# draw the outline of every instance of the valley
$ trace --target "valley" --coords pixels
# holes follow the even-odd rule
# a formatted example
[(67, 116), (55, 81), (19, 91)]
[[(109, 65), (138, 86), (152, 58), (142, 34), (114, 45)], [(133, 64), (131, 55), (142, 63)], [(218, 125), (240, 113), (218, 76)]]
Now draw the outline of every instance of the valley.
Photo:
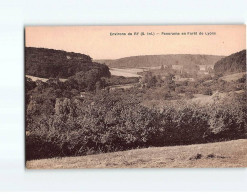
[[(106, 168), (111, 167), (124, 168), (165, 167), (224, 167), (245, 166), (246, 148), (241, 144), (245, 144), (247, 136), (246, 122), (246, 72), (242, 71), (242, 52), (225, 57), (202, 55), (186, 55), (142, 56), (97, 62), (93, 61), (91, 57), (83, 54), (40, 48), (27, 48), (26, 61), (25, 95), (26, 123), (26, 168)], [(222, 67), (223, 62), (230, 63), (235, 64), (234, 69), (232, 66)]]

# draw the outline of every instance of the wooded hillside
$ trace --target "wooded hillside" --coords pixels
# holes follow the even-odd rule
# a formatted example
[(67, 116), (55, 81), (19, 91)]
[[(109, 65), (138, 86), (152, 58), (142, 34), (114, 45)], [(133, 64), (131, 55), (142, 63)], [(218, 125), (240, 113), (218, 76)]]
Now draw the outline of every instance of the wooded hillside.
[(78, 53), (69, 52), (58, 50), (41, 48), (27, 47), (25, 49), (25, 70), (27, 75), (45, 78), (57, 78), (55, 77), (63, 78), (67, 78), (74, 75), (79, 72), (86, 72), (93, 69), (96, 69), (103, 73), (106, 77), (110, 75), (109, 68), (105, 65), (99, 63), (93, 62), (90, 56)]
[(234, 73), (242, 72), (246, 71), (246, 50), (242, 50), (242, 51), (232, 54), (231, 55), (224, 58), (223, 58), (217, 62), (216, 63), (214, 67), (215, 73), (218, 74), (222, 74), (224, 75)]
[(193, 65), (191, 66), (198, 65), (207, 65), (214, 64), (224, 56), (205, 55), (185, 54), (173, 54), (171, 55), (155, 55), (135, 56), (122, 58), (114, 60), (94, 60), (97, 62), (104, 63), (110, 67), (119, 68), (130, 68), (147, 67), (151, 67), (165, 65), (181, 65), (188, 66)]

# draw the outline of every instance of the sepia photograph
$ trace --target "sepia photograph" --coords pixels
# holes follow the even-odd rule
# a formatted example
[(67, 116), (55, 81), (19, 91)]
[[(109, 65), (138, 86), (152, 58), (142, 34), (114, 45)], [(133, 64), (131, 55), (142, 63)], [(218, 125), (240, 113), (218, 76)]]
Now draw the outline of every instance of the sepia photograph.
[(247, 167), (247, 104), (246, 81), (246, 25), (174, 25), (160, 26), (26, 26), (24, 46), (25, 76), (25, 161), (27, 169), (63, 169), (112, 168), (228, 168)]

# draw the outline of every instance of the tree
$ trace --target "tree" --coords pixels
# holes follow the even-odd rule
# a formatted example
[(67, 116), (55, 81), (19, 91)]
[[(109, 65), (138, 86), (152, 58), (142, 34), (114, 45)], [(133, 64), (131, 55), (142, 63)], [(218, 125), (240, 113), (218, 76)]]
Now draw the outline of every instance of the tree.
[(51, 78), (46, 81), (46, 82), (48, 85), (48, 87), (59, 88), (61, 84), (61, 80), (60, 82), (59, 78)]
[(175, 75), (170, 73), (166, 76), (166, 77), (164, 82), (167, 88), (170, 90), (174, 91), (176, 86), (175, 85), (175, 80), (174, 82)]
[(148, 85), (148, 86), (153, 87), (155, 87), (157, 82), (157, 80), (156, 76), (154, 76), (149, 80)]
[(208, 70), (209, 74), (213, 74), (214, 72), (214, 71), (211, 67), (207, 67), (207, 72)]
[(26, 92), (27, 92), (35, 88), (36, 87), (36, 83), (29, 78), (27, 77), (25, 77), (25, 88)]
[(203, 90), (203, 94), (206, 95), (210, 95), (211, 97), (212, 94), (212, 90), (209, 88), (204, 88)]
[(97, 81), (95, 85), (96, 91), (100, 91), (101, 89), (105, 88), (106, 82), (105, 84), (105, 80), (101, 79), (98, 81)]
[(172, 65), (166, 65), (165, 70), (168, 72), (172, 70)]
[(142, 79), (142, 83), (148, 83), (148, 82), (152, 77), (152, 75), (153, 77), (152, 72), (148, 71), (149, 72), (145, 72)]

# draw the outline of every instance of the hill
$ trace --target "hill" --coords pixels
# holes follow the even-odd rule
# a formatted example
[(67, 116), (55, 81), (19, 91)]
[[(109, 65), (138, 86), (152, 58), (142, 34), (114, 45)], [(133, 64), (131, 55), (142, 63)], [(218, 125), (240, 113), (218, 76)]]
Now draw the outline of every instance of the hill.
[(103, 75), (108, 76), (110, 75), (109, 68), (105, 65), (99, 63), (93, 62), (90, 56), (78, 53), (62, 51), (63, 50), (58, 50), (42, 48), (26, 47), (25, 50), (25, 70), (27, 75), (44, 78), (57, 78), (55, 77), (63, 78), (67, 78), (74, 75), (78, 72), (86, 72), (93, 69), (96, 69), (103, 73)]
[(225, 57), (221, 59), (217, 62), (215, 64), (214, 69), (216, 74), (221, 74), (225, 75), (235, 73), (241, 72), (245, 72), (246, 70), (246, 50), (242, 50), (242, 51), (232, 54), (229, 56)]
[(209, 168), (224, 167), (247, 167), (247, 142), (246, 138), (241, 140), (235, 140), (224, 142), (201, 144), (182, 146), (159, 147), (131, 150), (127, 151), (93, 155), (77, 157), (73, 157), (57, 158), (37, 160), (27, 161), (26, 166), (29, 169), (57, 169), (80, 168), (156, 168), (196, 168), (205, 167)]
[(186, 66), (203, 65), (207, 65), (214, 64), (224, 56), (205, 55), (183, 54), (170, 54), (168, 55), (153, 55), (135, 56), (122, 58), (114, 60), (94, 60), (97, 62), (104, 63), (110, 67), (113, 68), (131, 68), (150, 67), (154, 67), (164, 65), (181, 65)]
[(97, 59), (99, 60), (94, 60), (92, 61), (97, 62), (103, 64), (109, 64), (113, 61), (115, 60), (113, 59)]

